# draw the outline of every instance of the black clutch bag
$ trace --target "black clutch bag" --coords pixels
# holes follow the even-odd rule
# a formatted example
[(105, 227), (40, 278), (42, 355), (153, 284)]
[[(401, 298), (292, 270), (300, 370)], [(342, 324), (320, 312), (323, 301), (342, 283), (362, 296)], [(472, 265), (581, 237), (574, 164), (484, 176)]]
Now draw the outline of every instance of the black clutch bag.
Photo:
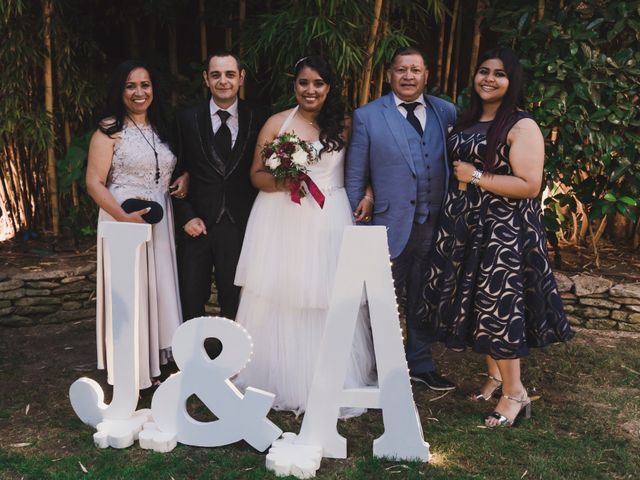
[(162, 206), (158, 202), (135, 198), (131, 198), (124, 201), (121, 206), (125, 212), (129, 213), (147, 208), (150, 208), (150, 211), (141, 217), (149, 224), (156, 224), (162, 220), (164, 213)]

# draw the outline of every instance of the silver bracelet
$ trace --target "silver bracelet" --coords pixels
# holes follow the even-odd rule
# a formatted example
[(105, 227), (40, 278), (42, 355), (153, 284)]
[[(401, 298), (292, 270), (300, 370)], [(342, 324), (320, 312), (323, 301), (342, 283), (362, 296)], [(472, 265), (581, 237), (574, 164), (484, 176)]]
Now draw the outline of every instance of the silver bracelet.
[(470, 179), (470, 184), (475, 185), (476, 185), (480, 182), (479, 181), (483, 174), (483, 171), (477, 169), (473, 171), (471, 181)]

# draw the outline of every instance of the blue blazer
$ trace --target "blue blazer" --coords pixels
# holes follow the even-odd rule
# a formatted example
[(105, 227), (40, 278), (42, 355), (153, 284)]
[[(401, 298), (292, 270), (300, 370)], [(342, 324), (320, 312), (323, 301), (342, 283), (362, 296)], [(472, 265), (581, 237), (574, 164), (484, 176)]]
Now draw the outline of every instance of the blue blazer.
[[(397, 257), (403, 250), (408, 240), (412, 227), (415, 214), (417, 189), (417, 176), (413, 157), (410, 151), (404, 123), (406, 120), (398, 110), (392, 92), (359, 108), (354, 112), (351, 138), (345, 170), (345, 187), (353, 211), (364, 196), (367, 184), (372, 183), (375, 199), (372, 224), (386, 226), (388, 230), (388, 238), (391, 258)], [(450, 174), (446, 146), (447, 130), (455, 123), (456, 113), (454, 104), (433, 96), (425, 95), (425, 101), (429, 103), (435, 112), (437, 122), (428, 121), (429, 128), (438, 128), (443, 145), (446, 176), (445, 181), (445, 195)]]

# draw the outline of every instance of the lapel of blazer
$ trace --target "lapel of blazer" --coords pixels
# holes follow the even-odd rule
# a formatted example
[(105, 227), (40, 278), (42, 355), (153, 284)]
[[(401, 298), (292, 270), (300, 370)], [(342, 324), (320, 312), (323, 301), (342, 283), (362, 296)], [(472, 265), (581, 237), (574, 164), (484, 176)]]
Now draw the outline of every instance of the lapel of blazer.
[(441, 134), (444, 150), (444, 156), (443, 160), (445, 163), (445, 173), (446, 177), (445, 180), (445, 186), (448, 186), (449, 176), (448, 158), (447, 143), (447, 137), (448, 133), (444, 126), (448, 126), (445, 120), (447, 115), (443, 108), (437, 105), (430, 100), (429, 96), (425, 94), (424, 96), (425, 102), (427, 102), (435, 113), (435, 116), (437, 120)]
[(383, 101), (383, 115), (394, 138), (400, 152), (408, 164), (413, 174), (415, 174), (416, 170), (405, 131), (405, 125), (402, 123), (406, 121), (397, 109), (392, 92), (390, 92)]
[(232, 161), (225, 176), (229, 176), (234, 172), (244, 155), (248, 144), (248, 139), (249, 133), (253, 119), (253, 112), (242, 99), (238, 99), (238, 109), (239, 131), (232, 152)]
[(224, 163), (215, 150), (214, 145), (213, 133), (209, 106), (209, 102), (207, 100), (196, 112), (196, 127), (198, 130), (198, 136), (200, 140), (202, 152), (204, 156), (217, 173), (224, 177), (225, 167)]

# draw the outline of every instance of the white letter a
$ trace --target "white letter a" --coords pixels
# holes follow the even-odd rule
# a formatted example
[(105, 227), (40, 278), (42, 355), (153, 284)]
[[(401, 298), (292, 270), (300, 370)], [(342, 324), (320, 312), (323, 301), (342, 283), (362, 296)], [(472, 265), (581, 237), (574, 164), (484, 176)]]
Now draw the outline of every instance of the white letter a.
[[(306, 411), (300, 433), (295, 443), (305, 445), (321, 446), (325, 457), (346, 458), (346, 439), (338, 434), (336, 426), (340, 407), (356, 407), (379, 408), (383, 409), (384, 434), (374, 441), (373, 452), (374, 456), (429, 461), (429, 445), (424, 441), (422, 429), (413, 398), (403, 344), (389, 258), (385, 226), (373, 227), (345, 227), (335, 281), (322, 344), (319, 353)], [(378, 375), (378, 387), (343, 389), (363, 288), (368, 298)]]

